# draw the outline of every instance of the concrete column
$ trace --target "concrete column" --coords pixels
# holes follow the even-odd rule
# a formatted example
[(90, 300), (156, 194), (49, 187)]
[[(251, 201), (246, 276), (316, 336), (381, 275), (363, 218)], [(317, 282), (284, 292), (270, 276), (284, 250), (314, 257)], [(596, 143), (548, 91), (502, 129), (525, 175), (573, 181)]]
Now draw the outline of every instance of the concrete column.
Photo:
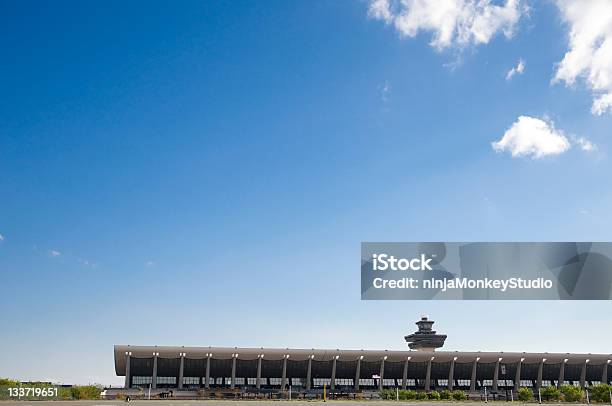
[(476, 384), (477, 370), (477, 366), (479, 359), (480, 358), (476, 358), (473, 363), (473, 365), (471, 373), (470, 387), (470, 391), (473, 392), (476, 390)]
[(332, 371), (330, 383), (330, 389), (332, 392), (335, 388), (335, 380), (336, 370), (337, 360), (337, 356), (334, 356), (333, 362), (332, 365)]
[(357, 361), (356, 371), (355, 375), (354, 388), (355, 391), (358, 391), (359, 389), (360, 369), (361, 367), (361, 356)]
[(565, 359), (561, 364), (557, 387), (559, 388), (562, 384), (563, 385), (565, 378), (564, 380), (564, 376), (565, 364), (566, 364)]
[(151, 387), (154, 389), (158, 388), (157, 387), (157, 373), (158, 355), (159, 353), (155, 352), (157, 353), (154, 353), (153, 365), (152, 380)]
[(451, 362), (449, 371), (448, 384), (448, 390), (452, 391), (453, 390), (454, 382), (454, 373), (455, 359), (451, 360)]
[(427, 391), (431, 390), (431, 372), (432, 362), (433, 358), (430, 358), (427, 365), (426, 375), (425, 382), (425, 391)]
[(538, 367), (538, 372), (536, 384), (536, 390), (540, 389), (542, 385), (543, 368), (544, 362), (544, 358), (540, 363)]
[(230, 388), (235, 388), (236, 372), (237, 354), (233, 354), (232, 357), (232, 362), (231, 379), (231, 383)]
[(178, 389), (182, 389), (183, 387), (184, 366), (184, 363), (185, 353), (181, 353), (180, 360), (179, 372), (178, 381)]
[(518, 363), (516, 369), (515, 377), (514, 382), (514, 391), (517, 393), (520, 387), (521, 372), (522, 362), (522, 358)]
[(261, 387), (261, 379), (262, 361), (262, 356), (261, 354), (258, 358), (257, 374), (256, 379), (256, 388), (259, 390)]
[(283, 359), (282, 373), (281, 384), (281, 391), (284, 391), (286, 386), (287, 376), (286, 378), (287, 361), (288, 355), (285, 355)]
[(130, 370), (131, 352), (126, 352), (126, 356), (125, 381), (124, 387), (128, 390), (131, 386), (131, 379), (130, 374), (131, 374)]
[(409, 364), (411, 357), (407, 357), (407, 359), (406, 359), (403, 371), (402, 380), (402, 389), (404, 389), (404, 391), (407, 387), (407, 380), (408, 370)]
[(311, 388), (311, 381), (312, 381), (311, 377), (312, 361), (312, 357), (309, 357), (308, 360), (307, 372), (306, 379), (306, 390), (310, 390)]
[(499, 373), (500, 361), (498, 360), (495, 365), (494, 375), (493, 378), (492, 385), (492, 389), (493, 391), (497, 391), (498, 389), (498, 383)]
[(582, 367), (580, 377), (580, 386), (583, 390), (584, 389), (586, 382), (586, 373), (587, 363), (586, 360)]
[(383, 388), (384, 370), (384, 366), (386, 357), (384, 357), (381, 361), (381, 363), (379, 375), (380, 376), (379, 381), (379, 390), (382, 390)]
[(211, 355), (208, 355), (206, 365), (205, 384), (205, 388), (208, 389), (210, 388), (210, 367)]
[(608, 364), (604, 364), (603, 367), (603, 369), (601, 381), (602, 384), (608, 384)]

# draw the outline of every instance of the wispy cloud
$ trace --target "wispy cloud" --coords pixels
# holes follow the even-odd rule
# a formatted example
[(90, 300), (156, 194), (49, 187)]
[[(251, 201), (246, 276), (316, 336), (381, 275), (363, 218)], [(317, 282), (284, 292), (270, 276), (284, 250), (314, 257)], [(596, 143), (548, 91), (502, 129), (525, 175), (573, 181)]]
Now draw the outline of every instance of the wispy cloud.
[(579, 77), (591, 90), (593, 94), (593, 100), (591, 112), (597, 116), (612, 111), (612, 0), (557, 0), (557, 4), (561, 12), (562, 17), (568, 26), (569, 30), (569, 49), (557, 67), (552, 83), (563, 82), (568, 86), (573, 85)]
[(157, 265), (155, 261), (149, 260), (145, 262), (145, 267), (148, 268), (153, 268), (157, 266), (155, 265)]
[(589, 140), (583, 137), (579, 137), (575, 139), (575, 143), (584, 151), (591, 152), (591, 151), (595, 151), (598, 147)]
[(511, 80), (513, 76), (524, 73), (525, 67), (525, 63), (523, 59), (521, 57), (518, 62), (516, 66), (511, 68), (507, 73), (506, 76), (506, 80)]
[(389, 101), (389, 98), (392, 88), (389, 82), (390, 81), (385, 80), (385, 82), (378, 87), (380, 95), (381, 100), (384, 104), (385, 103)]
[(492, 148), (497, 152), (509, 152), (514, 158), (523, 157), (530, 157), (534, 159), (539, 159), (548, 156), (560, 155), (568, 151), (575, 144), (584, 151), (591, 151), (595, 149), (595, 145), (584, 137), (569, 137), (561, 130), (556, 128), (553, 122), (545, 117), (540, 118), (525, 116), (520, 116), (504, 134), (501, 139), (492, 142)]
[(421, 30), (432, 34), (430, 45), (439, 51), (453, 47), (462, 48), (472, 45), (487, 44), (499, 31), (509, 38), (513, 35), (515, 27), (523, 14), (527, 13), (528, 9), (524, 6), (520, 0), (506, 0), (503, 5), (496, 5), (490, 0), (458, 0), (436, 1), (408, 0), (371, 0), (369, 8), (369, 14), (372, 18), (384, 21), (387, 25), (393, 25), (402, 36), (415, 37)]
[(5, 238), (3, 234), (0, 234), (0, 242), (2, 242), (6, 239)]
[(99, 265), (98, 264), (97, 262), (93, 262), (89, 260), (80, 258), (76, 260), (82, 265), (88, 267), (95, 268)]
[(61, 256), (61, 252), (60, 252), (56, 250), (50, 250), (49, 255), (52, 257), (57, 257)]

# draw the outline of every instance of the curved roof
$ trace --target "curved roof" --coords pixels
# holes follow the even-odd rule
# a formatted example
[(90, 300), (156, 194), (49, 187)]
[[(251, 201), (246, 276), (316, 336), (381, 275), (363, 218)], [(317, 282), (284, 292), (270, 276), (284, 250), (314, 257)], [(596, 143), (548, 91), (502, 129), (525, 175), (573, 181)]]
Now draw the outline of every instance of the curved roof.
[(409, 356), (411, 362), (424, 362), (433, 358), (438, 362), (448, 362), (454, 359), (458, 362), (473, 362), (478, 358), (481, 363), (497, 362), (501, 357), (503, 362), (519, 362), (522, 358), (524, 363), (538, 363), (544, 359), (546, 363), (557, 363), (565, 361), (569, 364), (582, 364), (588, 360), (592, 364), (604, 364), (612, 360), (612, 354), (533, 353), (519, 352), (473, 352), (443, 351), (429, 352), (423, 351), (363, 350), (313, 349), (214, 347), (155, 346), (154, 346), (114, 345), (114, 352), (116, 375), (125, 376), (125, 368), (126, 352), (131, 352), (131, 356), (137, 358), (152, 358), (154, 353), (158, 353), (160, 358), (179, 358), (179, 353), (186, 353), (186, 357), (190, 359), (203, 359), (212, 354), (212, 358), (219, 359), (230, 359), (234, 354), (238, 354), (238, 359), (249, 360), (256, 359), (263, 354), (263, 359), (278, 360), (288, 355), (291, 360), (306, 360), (310, 357), (317, 361), (333, 360), (335, 356), (340, 361), (353, 361), (361, 358), (365, 361), (378, 361), (386, 357), (387, 361), (392, 362), (405, 361)]

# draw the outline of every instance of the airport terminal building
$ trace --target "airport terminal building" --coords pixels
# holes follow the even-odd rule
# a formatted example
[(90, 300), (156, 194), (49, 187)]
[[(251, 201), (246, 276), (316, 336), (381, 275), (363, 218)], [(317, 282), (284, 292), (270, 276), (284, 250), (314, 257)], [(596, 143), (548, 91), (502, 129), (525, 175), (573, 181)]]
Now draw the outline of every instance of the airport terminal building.
[(287, 391), (290, 387), (294, 394), (321, 391), (325, 385), (327, 393), (356, 393), (391, 388), (420, 390), (424, 391), (450, 389), (477, 392), (486, 389), (492, 393), (516, 391), (521, 387), (536, 389), (551, 385), (571, 384), (585, 387), (600, 383), (610, 383), (612, 378), (612, 354), (528, 353), (435, 351), (443, 345), (446, 337), (432, 330), (433, 322), (424, 317), (417, 322), (418, 331), (405, 337), (410, 346), (410, 351), (364, 350), (197, 347), (175, 347), (116, 345), (114, 349), (115, 367), (118, 376), (125, 376), (125, 388), (150, 388), (154, 390), (193, 391), (237, 391), (270, 393)]

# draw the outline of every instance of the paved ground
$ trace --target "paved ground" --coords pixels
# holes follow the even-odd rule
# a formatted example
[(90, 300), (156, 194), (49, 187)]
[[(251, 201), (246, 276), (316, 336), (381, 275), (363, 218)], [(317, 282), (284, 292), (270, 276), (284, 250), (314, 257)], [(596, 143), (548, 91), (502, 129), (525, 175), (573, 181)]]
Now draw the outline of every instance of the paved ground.
[[(257, 400), (163, 400), (135, 400), (128, 403), (124, 401), (110, 400), (98, 400), (96, 401), (0, 401), (0, 406), (128, 406), (218, 406), (253, 406), (257, 405), (270, 406), (312, 406), (317, 403), (322, 405), (323, 401), (307, 401)], [(337, 401), (327, 401), (327, 404), (333, 404), (339, 406), (363, 406), (369, 404), (379, 406), (391, 405), (398, 406), (458, 406), (462, 403), (428, 402), (412, 402), (376, 401), (364, 400), (360, 401), (344, 400)], [(481, 402), (466, 402), (465, 405), (480, 405)], [(499, 405), (502, 402), (494, 402)], [(521, 405), (515, 401), (515, 405)]]

